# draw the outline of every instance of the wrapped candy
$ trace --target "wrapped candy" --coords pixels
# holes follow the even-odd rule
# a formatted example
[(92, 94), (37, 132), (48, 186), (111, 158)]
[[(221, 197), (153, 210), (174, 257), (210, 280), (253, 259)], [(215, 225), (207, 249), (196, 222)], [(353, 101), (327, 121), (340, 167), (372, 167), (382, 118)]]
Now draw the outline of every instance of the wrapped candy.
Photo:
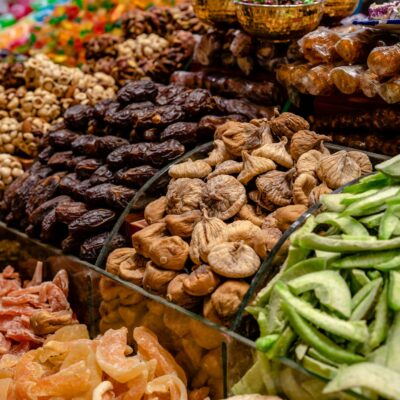
[(371, 51), (368, 57), (367, 63), (370, 70), (375, 73), (380, 77), (392, 76), (400, 71), (400, 45), (399, 43), (392, 46), (386, 46), (378, 47)]
[(360, 77), (364, 71), (364, 67), (359, 65), (354, 66), (342, 66), (331, 69), (330, 78), (339, 91), (343, 93), (348, 95), (356, 93), (360, 87)]
[(378, 75), (373, 72), (369, 70), (368, 70), (361, 74), (360, 81), (360, 88), (363, 93), (366, 97), (373, 97), (377, 95), (379, 87), (380, 84)]
[(378, 93), (383, 100), (388, 103), (391, 104), (399, 103), (400, 101), (400, 77), (398, 76), (397, 76), (380, 85), (379, 90), (378, 88)]
[(308, 72), (304, 77), (303, 82), (305, 88), (308, 93), (315, 96), (322, 95), (328, 95), (332, 92), (333, 88), (332, 81), (330, 77), (330, 72), (332, 68), (332, 65), (321, 64), (315, 67), (311, 68)]

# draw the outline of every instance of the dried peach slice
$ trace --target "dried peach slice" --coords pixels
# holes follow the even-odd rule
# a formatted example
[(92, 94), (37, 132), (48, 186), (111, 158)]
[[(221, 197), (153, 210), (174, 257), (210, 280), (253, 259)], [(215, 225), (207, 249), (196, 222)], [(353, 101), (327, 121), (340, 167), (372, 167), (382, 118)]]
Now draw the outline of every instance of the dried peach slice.
[(148, 382), (148, 372), (145, 368), (137, 377), (130, 381), (128, 383), (129, 390), (122, 396), (122, 400), (141, 400), (145, 392)]
[(146, 399), (153, 400), (157, 399), (174, 400), (187, 400), (188, 396), (186, 386), (177, 376), (173, 374), (161, 376), (148, 383), (146, 390)]
[(125, 383), (135, 378), (145, 366), (141, 361), (138, 356), (130, 357), (125, 357), (125, 352), (127, 348), (127, 328), (124, 327), (117, 330), (108, 330), (100, 340), (99, 340), (96, 352), (96, 359), (102, 370), (108, 374), (112, 378), (119, 382)]
[(13, 376), (15, 366), (17, 365), (20, 358), (21, 357), (11, 354), (4, 354), (0, 359), (0, 379), (8, 378), (12, 378)]
[(63, 327), (58, 330), (54, 334), (49, 336), (44, 343), (51, 341), (66, 342), (79, 339), (89, 339), (89, 335), (88, 330), (86, 325), (80, 324), (72, 325)]
[(187, 382), (186, 374), (177, 363), (172, 355), (165, 349), (161, 346), (156, 335), (150, 330), (144, 327), (138, 327), (134, 329), (133, 335), (138, 347), (138, 353), (146, 360), (156, 359), (157, 363), (156, 374), (158, 376), (175, 373), (184, 383), (186, 386)]
[(10, 378), (3, 378), (5, 379), (0, 379), (0, 400), (7, 400), (8, 398), (8, 394), (11, 388), (12, 383), (12, 379)]

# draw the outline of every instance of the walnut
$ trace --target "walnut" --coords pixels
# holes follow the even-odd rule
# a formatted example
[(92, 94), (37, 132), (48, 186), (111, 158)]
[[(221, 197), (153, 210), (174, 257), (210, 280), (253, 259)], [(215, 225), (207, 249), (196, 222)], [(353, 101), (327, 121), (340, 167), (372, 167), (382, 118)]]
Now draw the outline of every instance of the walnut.
[(313, 131), (305, 130), (301, 130), (294, 134), (291, 141), (290, 146), (290, 153), (294, 160), (298, 160), (301, 155), (307, 152), (312, 149), (318, 148), (322, 141), (332, 141), (331, 137), (324, 135), (319, 135)]
[(179, 215), (189, 211), (195, 210), (199, 208), (201, 202), (207, 185), (202, 180), (195, 178), (196, 179), (184, 178), (180, 178), (169, 183), (167, 194), (167, 210), (168, 214), (174, 214)]
[(290, 138), (297, 132), (301, 130), (309, 130), (310, 126), (308, 122), (300, 116), (287, 112), (285, 112), (270, 121), (270, 126), (273, 134), (280, 136), (285, 136)]

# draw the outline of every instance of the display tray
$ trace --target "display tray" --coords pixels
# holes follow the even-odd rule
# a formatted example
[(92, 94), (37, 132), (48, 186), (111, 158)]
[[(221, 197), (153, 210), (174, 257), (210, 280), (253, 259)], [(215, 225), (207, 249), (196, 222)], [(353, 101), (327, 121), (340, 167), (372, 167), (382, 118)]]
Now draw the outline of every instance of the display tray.
[(385, 20), (357, 20), (353, 21), (354, 26), (355, 25), (359, 25), (368, 27), (381, 30), (387, 31), (395, 33), (400, 33), (400, 19), (387, 19)]

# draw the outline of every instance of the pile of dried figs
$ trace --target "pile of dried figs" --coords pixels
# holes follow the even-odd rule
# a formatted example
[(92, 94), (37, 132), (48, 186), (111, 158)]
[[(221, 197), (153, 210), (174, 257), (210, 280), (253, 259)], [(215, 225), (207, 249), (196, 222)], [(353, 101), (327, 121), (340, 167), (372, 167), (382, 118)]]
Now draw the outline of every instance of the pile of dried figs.
[[(271, 114), (272, 110), (240, 100), (229, 100), (213, 96), (205, 89), (190, 90), (172, 85), (167, 86), (159, 85), (149, 80), (129, 82), (119, 90), (115, 99), (103, 100), (94, 105), (76, 105), (65, 111), (63, 123), (53, 127), (44, 139), (44, 147), (34, 165), (10, 185), (4, 195), (3, 208), (5, 221), (32, 236), (59, 246), (67, 253), (80, 254), (81, 258), (93, 262), (101, 249), (120, 211), (124, 209), (140, 187), (164, 165), (184, 154), (188, 147), (210, 140), (217, 126), (230, 119), (242, 121)], [(119, 247), (125, 245), (124, 237), (116, 235), (113, 245)]]
[(118, 249), (109, 255), (107, 266), (108, 271), (186, 308), (202, 312), (203, 316), (219, 324), (228, 324), (236, 313), (251, 279), (259, 268), (263, 260), (280, 238), (283, 232), (321, 196), (364, 174), (372, 171), (371, 163), (365, 154), (357, 151), (330, 153), (323, 144), (331, 138), (310, 131), (308, 122), (300, 117), (287, 112), (269, 121), (265, 119), (253, 119), (250, 123), (231, 121), (220, 126), (215, 130), (214, 149), (206, 159), (187, 161), (173, 166), (169, 169), (170, 181), (165, 195), (147, 205), (144, 215), (148, 225), (132, 236), (133, 248)]

